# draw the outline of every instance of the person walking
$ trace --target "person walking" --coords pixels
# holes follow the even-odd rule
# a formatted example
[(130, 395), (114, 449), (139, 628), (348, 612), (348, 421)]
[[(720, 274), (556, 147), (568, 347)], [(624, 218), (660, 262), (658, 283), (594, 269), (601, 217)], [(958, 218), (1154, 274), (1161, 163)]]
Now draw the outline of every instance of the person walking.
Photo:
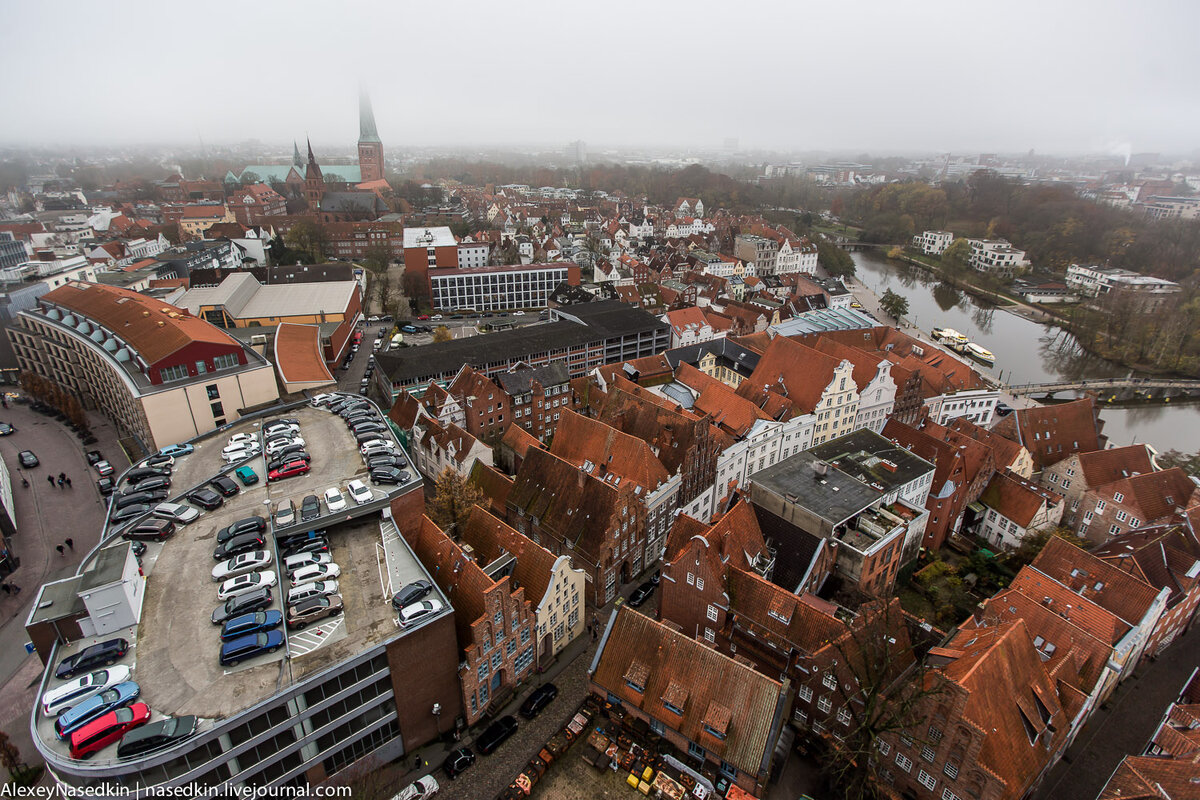
[(65, 479), (67, 489), (68, 488), (72, 488), (72, 484), (71, 480), (68, 475)]
[(64, 489), (65, 485), (65, 478), (63, 477), (59, 477), (57, 481), (57, 484), (60, 489)]
[(56, 546), (56, 549), (60, 555), (65, 557), (65, 551), (64, 546), (60, 544)]
[(53, 474), (47, 476), (48, 481), (53, 488), (54, 485), (54, 479), (55, 481)]
[(72, 551), (73, 551), (73, 539), (68, 537), (65, 541), (66, 546)]
[(66, 476), (65, 472), (60, 472), (58, 476), (58, 481), (59, 479), (60, 484), (65, 481), (66, 477)]

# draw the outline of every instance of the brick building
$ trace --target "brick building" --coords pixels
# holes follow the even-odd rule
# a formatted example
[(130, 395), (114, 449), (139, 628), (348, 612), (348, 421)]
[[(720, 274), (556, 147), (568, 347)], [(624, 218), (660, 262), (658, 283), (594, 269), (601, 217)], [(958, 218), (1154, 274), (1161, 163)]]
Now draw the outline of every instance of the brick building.
[(385, 252), (392, 261), (400, 261), (403, 257), (403, 225), (398, 222), (371, 221), (361, 222), (331, 222), (321, 225), (321, 230), (326, 240), (324, 250), (328, 257), (349, 261), (361, 261), (376, 251)]
[(253, 226), (271, 223), (267, 218), (286, 214), (286, 199), (267, 184), (257, 183), (233, 191), (226, 204), (236, 221), (242, 225)]
[(1077, 533), (1100, 545), (1113, 537), (1144, 526), (1177, 523), (1184, 520), (1184, 510), (1192, 504), (1198, 488), (1181, 468), (1176, 467), (1166, 470), (1130, 476), (1087, 490), (1080, 499), (1074, 522)]
[(570, 388), (570, 375), (564, 362), (558, 361), (542, 367), (532, 367), (522, 364), (515, 364), (507, 371), (496, 375), (495, 379), (509, 399), (511, 421), (541, 441), (549, 441), (554, 435), (561, 415), (569, 408), (576, 408), (577, 402)]
[(976, 532), (997, 548), (1016, 549), (1028, 535), (1055, 527), (1059, 524), (1063, 511), (1063, 497), (1011, 472), (996, 472), (979, 499), (980, 504), (987, 509)]
[(1103, 424), (1094, 398), (1086, 397), (1072, 402), (1020, 409), (1005, 417), (992, 428), (995, 433), (1017, 442), (1028, 449), (1034, 461), (1034, 471), (1038, 472), (1077, 453), (1084, 453), (1104, 449), (1108, 438), (1102, 434)]
[(1125, 478), (1157, 471), (1158, 466), (1154, 459), (1154, 452), (1147, 444), (1076, 453), (1043, 469), (1039, 480), (1053, 490), (1063, 495), (1066, 506), (1064, 523), (1075, 528), (1079, 515), (1079, 507), (1083, 496), (1092, 490)]

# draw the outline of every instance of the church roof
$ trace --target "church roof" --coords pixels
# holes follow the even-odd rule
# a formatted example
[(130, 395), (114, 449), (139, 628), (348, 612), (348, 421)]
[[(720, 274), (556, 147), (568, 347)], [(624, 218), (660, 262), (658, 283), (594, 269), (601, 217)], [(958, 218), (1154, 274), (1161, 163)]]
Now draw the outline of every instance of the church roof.
[(360, 93), (360, 131), (359, 142), (366, 142), (377, 143), (381, 142), (380, 138), (377, 132), (375, 121), (369, 97), (365, 91)]

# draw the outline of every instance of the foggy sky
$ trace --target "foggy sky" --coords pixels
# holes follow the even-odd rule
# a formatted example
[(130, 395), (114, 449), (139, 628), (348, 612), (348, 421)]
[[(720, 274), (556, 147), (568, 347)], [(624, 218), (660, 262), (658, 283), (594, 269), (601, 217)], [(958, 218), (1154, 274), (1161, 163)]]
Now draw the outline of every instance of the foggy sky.
[(737, 137), (742, 149), (961, 152), (1107, 153), (1127, 144), (1133, 152), (1192, 153), (1200, 144), (1200, 92), (1195, 83), (1195, 44), (1200, 25), (1200, 3), (1188, 1), (848, 2), (671, 1), (441, 2), (164, 2), (0, 0), (0, 144), (234, 143), (254, 138), (274, 145), (311, 135), (315, 149), (350, 149), (358, 136), (357, 94), (360, 82), (370, 91), (384, 149), (393, 154), (413, 146), (538, 144), (553, 148), (583, 138), (592, 153), (617, 144), (719, 148), (726, 137)]

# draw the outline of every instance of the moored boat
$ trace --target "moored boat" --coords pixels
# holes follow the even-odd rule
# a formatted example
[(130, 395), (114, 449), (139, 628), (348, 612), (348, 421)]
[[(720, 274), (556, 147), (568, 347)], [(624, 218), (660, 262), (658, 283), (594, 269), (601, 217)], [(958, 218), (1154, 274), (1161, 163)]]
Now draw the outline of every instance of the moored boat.
[(973, 342), (968, 342), (965, 346), (962, 351), (973, 358), (990, 366), (995, 363), (995, 356), (991, 351)]

